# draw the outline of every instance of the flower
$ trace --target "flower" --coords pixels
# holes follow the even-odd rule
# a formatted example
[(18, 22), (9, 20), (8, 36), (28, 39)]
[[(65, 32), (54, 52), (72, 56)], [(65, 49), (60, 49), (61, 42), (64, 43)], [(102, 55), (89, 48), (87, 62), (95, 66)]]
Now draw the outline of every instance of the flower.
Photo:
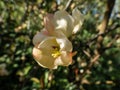
[(72, 15), (69, 14), (64, 10), (59, 11), (55, 12), (54, 16), (53, 14), (48, 14), (45, 18), (44, 20), (45, 24), (46, 29), (47, 28), (52, 28), (50, 29), (51, 31), (54, 26), (55, 30), (60, 30), (68, 37), (69, 37), (73, 34), (74, 34), (79, 31), (81, 27), (84, 20), (83, 16), (79, 11), (77, 8), (73, 9), (72, 14)]
[(38, 33), (33, 37), (33, 43), (35, 47), (34, 46), (33, 51), (32, 53), (34, 58), (41, 67), (52, 69), (56, 69), (59, 65), (66, 66), (70, 65), (72, 62), (72, 58), (74, 54), (73, 52), (72, 54), (72, 44), (68, 39), (68, 37), (72, 35), (72, 34), (77, 32), (80, 28), (82, 24), (83, 20), (82, 15), (77, 9), (74, 9), (72, 13), (72, 15), (70, 15), (65, 11), (58, 11), (54, 13), (56, 14), (48, 14), (44, 19), (44, 24), (45, 28)]
[(59, 35), (57, 35), (58, 32), (54, 35), (53, 36), (49, 35), (48, 36), (45, 32), (47, 31), (43, 31), (38, 33), (34, 36), (33, 40), (33, 44), (36, 46), (33, 48), (33, 55), (34, 59), (38, 62), (39, 65), (45, 68), (54, 69), (56, 69), (58, 65), (68, 66), (68, 65), (72, 63), (72, 45), (70, 41), (61, 33), (59, 31)]

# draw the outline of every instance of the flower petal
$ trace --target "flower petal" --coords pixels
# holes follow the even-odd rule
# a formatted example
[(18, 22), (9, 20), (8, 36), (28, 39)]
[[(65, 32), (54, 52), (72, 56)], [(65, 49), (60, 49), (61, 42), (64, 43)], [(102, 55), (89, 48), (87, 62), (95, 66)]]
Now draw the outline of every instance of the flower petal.
[[(36, 60), (39, 65), (45, 68), (54, 69), (58, 68), (57, 67), (54, 63), (55, 62), (55, 58), (54, 58), (48, 54), (47, 53), (43, 53), (43, 51), (39, 49), (34, 47), (33, 50), (33, 56), (35, 60)], [(48, 52), (47, 50), (46, 52)]]
[(61, 56), (55, 60), (55, 65), (60, 65), (67, 66), (71, 64), (72, 62), (72, 54), (70, 52), (62, 51), (61, 54)]
[(65, 11), (58, 11), (54, 14), (55, 24), (56, 29), (61, 29), (64, 34), (68, 37), (72, 34), (73, 27), (73, 23), (74, 21), (71, 15), (70, 15)]
[(53, 33), (54, 29), (54, 15), (53, 14), (49, 14), (45, 16), (47, 17), (44, 18), (44, 24), (47, 31), (51, 34)]
[(72, 43), (66, 38), (61, 38), (63, 37), (59, 38), (56, 38), (57, 43), (60, 45), (60, 50), (63, 51), (72, 51)]
[(59, 44), (61, 52), (62, 51), (67, 51), (71, 52), (73, 48), (72, 45), (72, 44), (64, 34), (59, 30), (58, 30), (54, 32), (56, 39), (57, 43)]
[(45, 30), (42, 31), (37, 33), (33, 38), (33, 44), (36, 46), (37, 45), (43, 40), (47, 37), (48, 37), (48, 33), (47, 35), (48, 32)]
[(84, 17), (83, 16), (77, 8), (76, 8), (72, 11), (72, 15), (74, 19), (74, 26), (73, 33), (75, 33), (79, 31), (83, 23), (84, 19)]
[(49, 53), (50, 54), (51, 53), (52, 54), (53, 49), (54, 51), (54, 47), (59, 47), (58, 43), (56, 42), (56, 38), (54, 37), (48, 37), (42, 41), (38, 46), (38, 48), (39, 48), (43, 51), (45, 51), (45, 53)]

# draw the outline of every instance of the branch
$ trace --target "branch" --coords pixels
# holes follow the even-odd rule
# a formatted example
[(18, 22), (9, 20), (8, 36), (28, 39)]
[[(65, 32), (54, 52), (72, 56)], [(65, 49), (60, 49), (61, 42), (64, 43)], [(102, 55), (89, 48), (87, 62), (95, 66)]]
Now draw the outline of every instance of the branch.
[(120, 25), (115, 23), (115, 24), (110, 27), (112, 28), (105, 29), (107, 30), (103, 33), (100, 33), (98, 34), (94, 37), (90, 39), (86, 42), (86, 45), (89, 46), (93, 41), (97, 40), (98, 37), (101, 36), (103, 37), (107, 34), (116, 29), (120, 27)]
[(104, 33), (107, 28), (109, 21), (109, 19), (111, 15), (115, 2), (115, 0), (107, 0), (106, 11), (105, 11), (103, 20), (98, 28), (99, 29), (99, 33)]
[[(99, 27), (98, 28), (100, 34), (104, 33), (108, 26), (109, 20), (110, 17), (115, 3), (115, 0), (107, 0), (106, 10), (104, 14), (104, 17)], [(102, 47), (103, 37), (101, 36), (100, 35), (97, 39), (98, 44), (97, 42), (98, 52), (101, 47)]]

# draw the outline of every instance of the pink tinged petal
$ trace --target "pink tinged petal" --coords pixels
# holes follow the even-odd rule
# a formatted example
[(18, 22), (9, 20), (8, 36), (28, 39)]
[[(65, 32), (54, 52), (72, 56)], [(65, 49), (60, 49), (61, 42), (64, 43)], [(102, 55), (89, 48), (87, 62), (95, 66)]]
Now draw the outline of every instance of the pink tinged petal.
[(55, 65), (60, 65), (67, 66), (71, 64), (72, 62), (72, 53), (70, 52), (62, 51), (61, 54), (61, 56), (55, 60)]
[(61, 61), (61, 56), (58, 57), (58, 59), (57, 57), (54, 63), (56, 66), (62, 65), (61, 66), (64, 64), (62, 60)]
[[(39, 49), (34, 47), (33, 50), (33, 56), (37, 63), (42, 67), (52, 69), (56, 69), (58, 67), (53, 63), (55, 62), (55, 58), (54, 58), (48, 54), (43, 53), (42, 50)], [(46, 52), (47, 52), (47, 51), (46, 50)]]
[(54, 16), (55, 24), (56, 29), (61, 29), (64, 34), (68, 37), (71, 35), (72, 35), (73, 25), (74, 20), (71, 15), (70, 15), (65, 11), (57, 11)]
[(47, 31), (48, 29), (48, 31), (51, 35), (54, 31), (54, 18), (53, 14), (49, 14), (45, 16), (47, 17), (44, 18), (44, 24)]
[(44, 30), (45, 31), (38, 32), (33, 38), (33, 44), (36, 46), (37, 45), (47, 37), (48, 37), (48, 32)]
[(76, 8), (72, 11), (72, 15), (74, 19), (74, 26), (73, 33), (75, 33), (79, 31), (83, 23), (84, 19), (84, 18), (80, 11)]

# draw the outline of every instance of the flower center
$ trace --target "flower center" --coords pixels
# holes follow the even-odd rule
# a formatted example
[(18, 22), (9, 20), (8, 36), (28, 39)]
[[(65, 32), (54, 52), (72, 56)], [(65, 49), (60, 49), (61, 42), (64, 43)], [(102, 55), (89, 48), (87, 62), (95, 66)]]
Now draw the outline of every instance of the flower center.
[(59, 52), (60, 48), (57, 46), (53, 46), (53, 50), (51, 55), (55, 58), (56, 58), (61, 55), (60, 50)]

